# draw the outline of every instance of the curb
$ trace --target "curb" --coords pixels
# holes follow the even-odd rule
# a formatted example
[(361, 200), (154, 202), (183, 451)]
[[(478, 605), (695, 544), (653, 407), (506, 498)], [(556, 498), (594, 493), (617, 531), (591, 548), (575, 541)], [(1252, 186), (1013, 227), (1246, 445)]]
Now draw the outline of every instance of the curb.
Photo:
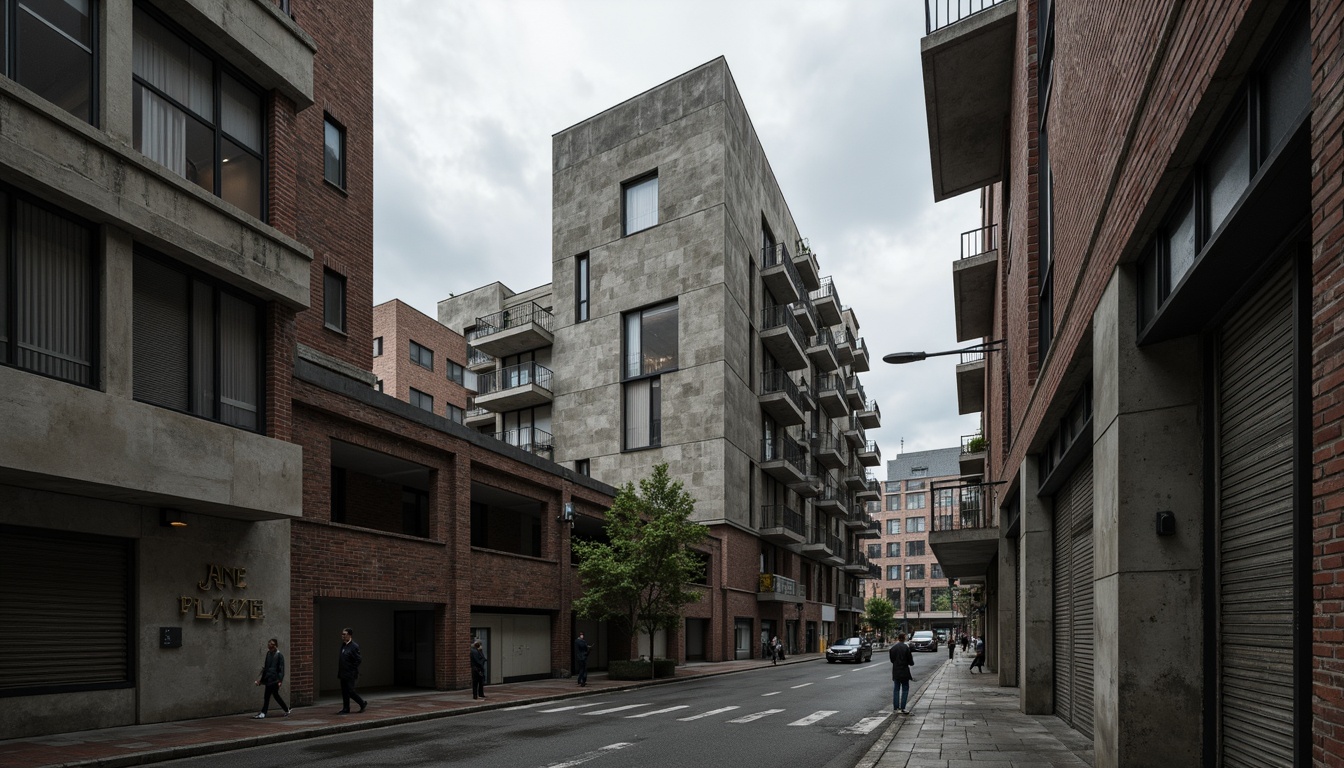
[[(855, 765), (854, 768), (874, 768), (880, 760), (907, 720), (893, 712), (894, 722), (881, 734), (873, 745)], [(917, 688), (911, 691), (907, 705), (912, 706), (920, 701), (924, 692), (934, 681), (939, 679), (951, 669), (951, 659), (933, 675), (924, 679)]]

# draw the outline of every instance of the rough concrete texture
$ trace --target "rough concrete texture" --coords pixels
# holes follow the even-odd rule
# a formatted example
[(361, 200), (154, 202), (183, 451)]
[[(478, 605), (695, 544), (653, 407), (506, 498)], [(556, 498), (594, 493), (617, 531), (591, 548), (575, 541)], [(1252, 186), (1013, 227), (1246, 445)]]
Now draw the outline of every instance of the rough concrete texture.
[[(1053, 636), (1053, 513), (1048, 500), (1031, 493), (1023, 493), (1019, 496), (1022, 505), (1018, 543), (1018, 558), (1022, 573), (1020, 579), (1023, 592), (1021, 626), (1021, 664), (1019, 681), (1022, 712), (1029, 714), (1048, 714), (1054, 712)], [(1037, 477), (1039, 461), (1030, 454), (1018, 471), (1025, 488), (1027, 479)]]

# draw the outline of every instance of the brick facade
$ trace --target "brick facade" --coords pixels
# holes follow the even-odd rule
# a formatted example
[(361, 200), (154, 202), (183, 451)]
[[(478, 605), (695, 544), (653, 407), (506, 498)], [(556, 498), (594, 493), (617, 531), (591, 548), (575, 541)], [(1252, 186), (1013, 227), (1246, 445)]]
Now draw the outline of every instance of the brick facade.
[[(375, 306), (373, 314), (373, 337), (382, 340), (382, 354), (373, 359), (373, 371), (382, 383), (382, 392), (409, 403), (409, 389), (414, 388), (433, 397), (434, 413), (446, 416), (449, 403), (465, 411), (470, 393), (467, 387), (448, 378), (450, 361), (465, 369), (467, 344), (464, 337), (398, 299), (394, 299)], [(412, 340), (433, 352), (433, 370), (409, 361), (409, 345)], [(470, 383), (475, 376), (465, 375), (463, 383)]]

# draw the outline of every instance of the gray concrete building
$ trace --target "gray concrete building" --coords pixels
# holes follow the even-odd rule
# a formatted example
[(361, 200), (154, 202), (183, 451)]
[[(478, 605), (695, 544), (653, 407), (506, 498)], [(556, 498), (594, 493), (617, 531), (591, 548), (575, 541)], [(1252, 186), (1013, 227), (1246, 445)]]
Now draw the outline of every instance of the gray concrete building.
[(669, 657), (714, 660), (757, 656), (762, 636), (779, 635), (791, 648), (813, 650), (858, 628), (869, 565), (859, 541), (875, 534), (863, 503), (879, 498), (877, 480), (867, 470), (881, 463), (878, 447), (865, 431), (880, 426), (879, 408), (865, 394), (858, 375), (870, 367), (854, 310), (845, 306), (792, 217), (724, 59), (718, 58), (553, 136), (552, 282), (518, 294), (498, 282), (442, 301), (438, 320), (468, 337), (470, 368), (478, 373), (478, 393), (467, 421), (495, 434), (528, 427), (553, 435), (554, 460), (615, 486), (637, 480), (662, 461), (697, 499), (696, 519), (710, 528), (711, 570), (706, 599), (688, 608), (684, 631), (661, 641)]

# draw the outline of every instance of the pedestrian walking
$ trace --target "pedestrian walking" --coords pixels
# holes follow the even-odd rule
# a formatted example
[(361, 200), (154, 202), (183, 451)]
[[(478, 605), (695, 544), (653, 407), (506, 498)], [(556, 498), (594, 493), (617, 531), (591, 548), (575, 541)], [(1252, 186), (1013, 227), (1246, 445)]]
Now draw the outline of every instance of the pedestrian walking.
[(267, 717), (270, 702), (273, 698), (283, 711), (283, 716), (288, 716), (291, 710), (281, 697), (279, 689), (285, 675), (285, 664), (283, 654), (278, 651), (278, 640), (272, 637), (267, 644), (267, 652), (262, 669), (254, 685), (265, 685), (262, 709), (253, 719), (263, 719)]
[(910, 683), (913, 679), (910, 668), (914, 663), (913, 653), (905, 641), (905, 633), (897, 633), (897, 641), (889, 650), (889, 656), (892, 667), (893, 693), (893, 710), (901, 714), (909, 714), (907, 708)]
[(960, 634), (959, 641), (963, 654), (968, 651), (969, 643), (969, 636), (964, 632)]
[(949, 661), (953, 660), (955, 653), (956, 643), (954, 639), (949, 639), (948, 646), (948, 651)]
[(358, 677), (362, 658), (359, 645), (354, 641), (352, 628), (346, 627), (341, 632), (342, 644), (338, 661), (338, 678), (341, 684), (343, 708), (335, 714), (350, 714), (350, 703), (353, 699), (359, 706), (359, 712), (365, 711), (368, 702), (357, 694), (355, 687), (355, 682)]
[(985, 652), (985, 646), (983, 638), (977, 637), (974, 641), (976, 654), (971, 664), (970, 671), (973, 674), (978, 665), (982, 674), (984, 672)]
[(485, 699), (484, 687), (486, 672), (486, 658), (482, 647), (482, 643), (479, 639), (475, 639), (471, 646), (470, 655), (472, 682), (472, 699)]
[(771, 656), (774, 664), (777, 664), (780, 659), (784, 658), (782, 643), (776, 635), (770, 640)]
[(575, 644), (575, 658), (578, 678), (577, 682), (578, 686), (586, 686), (587, 676), (587, 661), (590, 651), (590, 647), (586, 640), (583, 632), (579, 632)]

